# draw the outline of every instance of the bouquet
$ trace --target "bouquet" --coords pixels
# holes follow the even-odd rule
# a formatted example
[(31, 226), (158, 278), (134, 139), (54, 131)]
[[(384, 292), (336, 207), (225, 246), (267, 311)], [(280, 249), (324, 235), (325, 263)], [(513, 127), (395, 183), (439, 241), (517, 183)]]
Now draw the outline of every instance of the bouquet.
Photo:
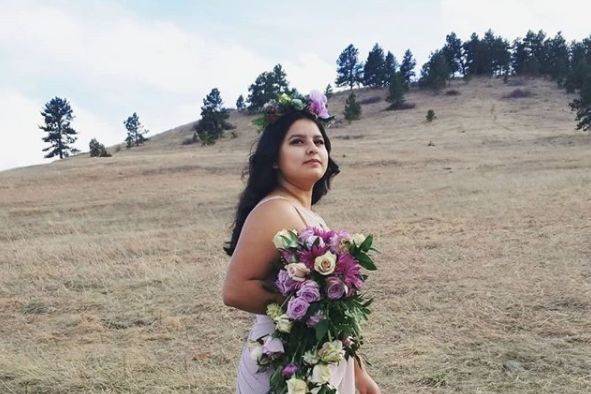
[(303, 394), (307, 393), (322, 394), (336, 393), (336, 388), (330, 384), (331, 368), (344, 359), (354, 357), (359, 361), (358, 349), (363, 342), (360, 326), (370, 312), (368, 307), (372, 301), (360, 292), (367, 277), (360, 269), (375, 270), (376, 266), (368, 253), (377, 250), (372, 247), (373, 235), (351, 234), (345, 231), (335, 231), (307, 226), (300, 234), (295, 230), (281, 230), (274, 236), (273, 241), (281, 256), (277, 264), (277, 275), (274, 283), (275, 289), (286, 297), (283, 304), (272, 303), (267, 306), (267, 314), (275, 323), (275, 329), (272, 333), (249, 341), (250, 357), (256, 361), (260, 372), (271, 370), (270, 393)]

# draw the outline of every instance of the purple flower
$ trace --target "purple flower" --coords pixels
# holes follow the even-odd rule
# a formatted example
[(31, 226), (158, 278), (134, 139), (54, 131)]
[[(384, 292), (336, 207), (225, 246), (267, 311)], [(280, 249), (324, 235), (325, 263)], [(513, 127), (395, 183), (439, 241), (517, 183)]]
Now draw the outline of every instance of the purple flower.
[(308, 303), (312, 303), (320, 300), (320, 294), (319, 287), (318, 283), (312, 280), (306, 280), (301, 286), (297, 292), (296, 295), (307, 301)]
[(324, 319), (325, 316), (324, 316), (323, 312), (319, 310), (311, 316), (310, 316), (306, 322), (306, 324), (308, 327), (312, 327), (319, 323), (320, 321)]
[(326, 107), (327, 99), (325, 95), (321, 92), (317, 90), (312, 90), (308, 96), (310, 100), (309, 107), (308, 106), (309, 111), (315, 114), (321, 118), (329, 118), (330, 116), (328, 112)]
[(288, 264), (291, 263), (296, 263), (297, 261), (297, 257), (296, 253), (289, 250), (282, 250), (284, 249), (280, 250), (280, 253), (283, 258)]
[(347, 253), (343, 253), (338, 256), (337, 266), (335, 272), (344, 282), (350, 290), (358, 290), (362, 287), (363, 283), (361, 276), (360, 270), (360, 266), (355, 258), (351, 254)]
[(264, 341), (262, 350), (263, 354), (268, 355), (266, 356), (271, 356), (284, 353), (284, 347), (281, 339), (272, 337), (273, 336), (268, 336)]
[(289, 275), (285, 269), (281, 269), (278, 274), (277, 280), (275, 282), (276, 286), (282, 295), (286, 295), (295, 290), (299, 287), (299, 283), (293, 280)]
[(309, 307), (309, 303), (304, 299), (299, 297), (297, 298), (293, 298), (288, 302), (287, 309), (287, 314), (289, 318), (294, 320), (298, 320), (302, 319), (305, 315)]
[(332, 277), (327, 278), (326, 282), (327, 290), (326, 289), (328, 298), (334, 300), (342, 298), (347, 292), (347, 286), (339, 278), (335, 276), (330, 276)]
[(283, 368), (282, 373), (283, 377), (286, 379), (290, 378), (298, 369), (297, 365), (293, 363), (289, 363)]

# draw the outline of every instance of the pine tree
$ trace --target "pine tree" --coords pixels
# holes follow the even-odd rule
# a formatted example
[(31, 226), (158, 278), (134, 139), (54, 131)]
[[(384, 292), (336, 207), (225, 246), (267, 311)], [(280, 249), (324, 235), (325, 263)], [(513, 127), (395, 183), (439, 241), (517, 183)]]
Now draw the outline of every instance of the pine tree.
[(385, 58), (384, 69), (384, 80), (381, 86), (389, 86), (390, 82), (396, 73), (398, 66), (397, 61), (395, 57), (389, 50)]
[(58, 97), (55, 97), (45, 104), (44, 110), (40, 113), (43, 116), (45, 125), (37, 127), (48, 134), (42, 138), (43, 142), (47, 142), (51, 145), (42, 149), (43, 152), (50, 151), (43, 157), (50, 158), (57, 156), (61, 159), (65, 157), (69, 157), (71, 153), (75, 153), (79, 151), (71, 146), (77, 139), (77, 132), (71, 126), (71, 122), (74, 117), (72, 114), (73, 112), (67, 99), (63, 99)]
[(431, 53), (430, 57), (427, 63), (424, 64), (421, 71), (421, 77), (418, 84), (422, 87), (427, 87), (437, 91), (445, 87), (449, 74), (449, 70), (447, 61), (441, 49)]
[(517, 75), (536, 75), (548, 73), (548, 58), (544, 42), (546, 35), (541, 29), (537, 34), (530, 30), (529, 30), (523, 40), (521, 38), (517, 38), (513, 43), (512, 66)]
[(251, 84), (248, 90), (249, 94), (247, 100), (249, 104), (247, 109), (252, 113), (260, 111), (265, 103), (272, 99), (275, 99), (280, 93), (289, 93), (290, 91), (288, 82), (286, 79), (286, 74), (280, 64), (274, 66), (273, 71), (260, 73), (253, 84)]
[(581, 64), (581, 67), (584, 68), (583, 75), (584, 73), (582, 85), (579, 92), (579, 97), (573, 100), (569, 105), (572, 111), (576, 111), (576, 118), (577, 124), (576, 129), (586, 131), (591, 129), (591, 65), (587, 64)]
[(354, 92), (351, 92), (346, 101), (344, 112), (345, 118), (350, 124), (352, 120), (356, 120), (360, 118), (362, 110), (361, 111), (361, 106), (356, 100), (356, 96)]
[(569, 51), (568, 46), (560, 31), (551, 39), (547, 39), (544, 44), (548, 62), (548, 71), (551, 78), (557, 81), (557, 82), (561, 87), (565, 80), (569, 70)]
[(412, 78), (415, 76), (414, 69), (416, 65), (416, 61), (414, 59), (411, 50), (407, 49), (404, 54), (402, 62), (400, 66), (400, 71), (406, 90), (408, 90)]
[[(572, 41), (570, 48), (570, 56), (568, 72), (566, 78), (565, 85), (567, 92), (571, 93), (581, 88), (586, 74), (587, 64), (591, 65), (591, 37), (582, 42)], [(589, 44), (589, 48), (587, 49), (585, 42), (586, 40)]]
[(138, 116), (135, 112), (126, 119), (123, 123), (127, 131), (126, 142), (126, 146), (128, 149), (134, 146), (138, 146), (148, 140), (144, 135), (150, 132), (144, 128), (140, 121)]
[(107, 152), (107, 151), (104, 145), (100, 143), (94, 138), (89, 142), (89, 149), (90, 157), (109, 157), (112, 155)]
[(462, 47), (465, 55), (465, 76), (475, 75), (479, 75), (484, 74), (484, 69), (483, 62), (484, 58), (483, 53), (483, 47), (478, 35), (476, 33), (472, 33), (469, 40), (463, 43)]
[(337, 77), (335, 83), (337, 87), (348, 86), (352, 90), (354, 86), (361, 83), (363, 79), (362, 74), (363, 65), (358, 60), (358, 50), (351, 43), (339, 56), (337, 63)]
[(329, 100), (333, 95), (333, 90), (331, 85), (330, 83), (326, 86), (325, 91), (325, 95)]
[(405, 100), (404, 96), (405, 90), (403, 78), (400, 72), (395, 72), (391, 80), (390, 80), (388, 89), (389, 91), (389, 95), (386, 100), (391, 103), (389, 109), (397, 109), (403, 104)]
[(363, 85), (371, 87), (377, 87), (382, 86), (385, 78), (385, 62), (384, 53), (381, 47), (376, 43), (370, 52), (369, 52), (367, 60), (364, 65), (363, 74)]
[(448, 64), (451, 76), (458, 72), (464, 75), (465, 71), (465, 65), (463, 60), (462, 41), (457, 37), (455, 32), (452, 32), (446, 36), (446, 42), (442, 50), (445, 58)]
[(495, 36), (490, 28), (485, 34), (482, 42), (484, 46), (485, 58), (487, 63), (484, 70), (488, 76), (505, 74), (506, 76), (510, 70), (511, 55), (509, 42), (500, 36)]
[(246, 107), (243, 95), (241, 94), (238, 98), (236, 102), (236, 107), (238, 112), (241, 112), (245, 110), (246, 108)]
[(212, 144), (218, 139), (222, 137), (224, 130), (234, 128), (226, 121), (229, 116), (227, 109), (223, 107), (223, 103), (220, 92), (217, 88), (213, 88), (203, 101), (203, 105), (201, 108), (201, 118), (195, 127), (195, 131), (201, 140), (203, 145)]

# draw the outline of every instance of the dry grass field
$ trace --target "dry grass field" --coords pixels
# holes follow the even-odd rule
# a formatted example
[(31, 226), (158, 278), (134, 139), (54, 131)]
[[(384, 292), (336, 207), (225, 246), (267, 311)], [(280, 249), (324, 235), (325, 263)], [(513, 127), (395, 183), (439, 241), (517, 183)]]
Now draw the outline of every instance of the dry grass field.
[[(477, 79), (451, 83), (459, 96), (412, 91), (407, 97), (417, 108), (403, 111), (384, 111), (385, 101), (364, 105), (362, 120), (329, 129), (334, 158), (343, 170), (334, 180), (333, 189), (315, 208), (332, 228), (375, 233), (379, 270), (371, 276), (366, 289), (376, 300), (371, 321), (366, 324), (365, 354), (372, 364), (370, 371), (385, 393), (515, 393), (591, 393), (591, 136), (574, 130), (574, 114), (567, 109), (570, 98), (552, 82), (538, 79), (523, 81), (532, 96), (510, 100), (502, 97), (516, 88), (499, 80)], [(256, 134), (249, 117), (233, 113), (231, 120), (237, 127), (238, 137), (225, 139), (210, 147), (179, 144), (191, 133), (189, 124), (156, 136), (143, 147), (119, 151), (110, 158), (95, 159), (82, 155), (49, 164), (0, 172), (0, 393), (143, 392), (232, 393), (240, 348), (251, 323), (252, 315), (223, 306), (220, 290), (228, 259), (223, 250), (242, 183), (240, 174)], [(342, 113), (346, 95), (338, 94), (329, 101), (330, 112)], [(360, 89), (359, 98), (386, 97), (386, 91)], [(431, 124), (424, 121), (428, 108), (438, 116)]]

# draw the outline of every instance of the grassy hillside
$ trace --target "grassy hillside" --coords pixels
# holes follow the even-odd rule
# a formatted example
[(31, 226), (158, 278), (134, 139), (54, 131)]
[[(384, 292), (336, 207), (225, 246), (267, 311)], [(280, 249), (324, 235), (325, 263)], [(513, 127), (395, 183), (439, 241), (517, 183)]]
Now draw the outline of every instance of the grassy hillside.
[[(363, 106), (362, 120), (329, 129), (334, 159), (342, 166), (331, 191), (315, 208), (331, 227), (374, 233), (379, 268), (368, 284), (369, 293), (376, 298), (372, 320), (366, 326), (365, 353), (372, 363), (371, 372), (385, 393), (405, 392), (588, 392), (591, 388), (591, 137), (576, 131), (567, 103), (571, 98), (549, 81), (529, 79), (524, 86), (533, 96), (519, 99), (502, 99), (514, 88), (498, 80), (476, 79), (466, 84), (454, 81), (457, 97), (412, 91), (407, 97), (417, 108), (403, 111), (384, 111), (385, 101)], [(232, 393), (240, 347), (252, 321), (249, 314), (223, 306), (220, 290), (228, 259), (220, 247), (228, 237), (234, 208), (243, 184), (239, 177), (256, 134), (250, 117), (233, 113), (231, 119), (239, 136), (208, 147), (179, 144), (192, 133), (188, 124), (153, 137), (149, 144), (100, 159), (79, 156), (54, 163), (0, 172), (0, 392), (175, 392)], [(330, 112), (342, 113), (346, 94), (337, 94), (329, 103)], [(359, 90), (359, 98), (385, 97), (385, 90)], [(438, 116), (431, 124), (424, 121), (429, 108)]]

